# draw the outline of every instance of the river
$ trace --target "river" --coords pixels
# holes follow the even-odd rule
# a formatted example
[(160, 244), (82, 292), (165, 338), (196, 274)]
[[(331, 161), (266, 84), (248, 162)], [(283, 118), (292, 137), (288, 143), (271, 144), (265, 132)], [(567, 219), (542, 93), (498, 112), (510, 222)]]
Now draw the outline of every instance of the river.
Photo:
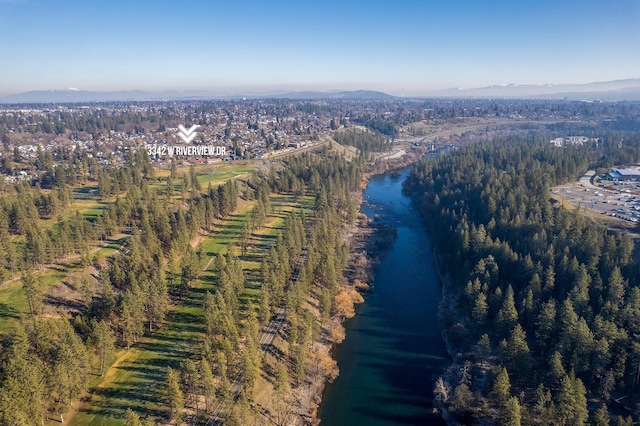
[(340, 371), (339, 377), (325, 388), (319, 414), (323, 426), (354, 425), (440, 425), (445, 423), (433, 414), (432, 391), (434, 380), (450, 362), (438, 327), (437, 314), (441, 295), (440, 286), (429, 236), (417, 210), (409, 198), (402, 194), (402, 183), (409, 173), (409, 168), (404, 168), (398, 177), (388, 173), (371, 177), (364, 195), (367, 202), (361, 209), (369, 218), (379, 214), (379, 221), (397, 228), (397, 238), (385, 258), (375, 269), (374, 288), (357, 309), (357, 316), (345, 323), (346, 339), (337, 348), (335, 353)]

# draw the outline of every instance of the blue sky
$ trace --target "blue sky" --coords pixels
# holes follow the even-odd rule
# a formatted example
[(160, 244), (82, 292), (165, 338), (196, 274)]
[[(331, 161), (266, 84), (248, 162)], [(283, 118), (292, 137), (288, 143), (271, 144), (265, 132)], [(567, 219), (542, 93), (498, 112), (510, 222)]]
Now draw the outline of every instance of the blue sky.
[(640, 77), (640, 0), (435, 1), (320, 0), (273, 1), (218, 0), (206, 1), (116, 1), (0, 0), (0, 95), (35, 90), (76, 88), (84, 90), (179, 90), (202, 89), (222, 92), (283, 90), (370, 89), (392, 93), (419, 94), (436, 89), (455, 87), (473, 88), (496, 84), (542, 84), (578, 83)]

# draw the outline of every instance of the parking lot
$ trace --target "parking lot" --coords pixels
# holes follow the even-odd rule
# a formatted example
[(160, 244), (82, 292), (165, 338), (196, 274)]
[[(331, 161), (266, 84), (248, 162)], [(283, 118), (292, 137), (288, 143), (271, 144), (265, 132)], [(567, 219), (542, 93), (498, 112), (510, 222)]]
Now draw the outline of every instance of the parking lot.
[(613, 218), (633, 224), (640, 222), (640, 182), (618, 182), (603, 180), (593, 183), (595, 171), (590, 170), (576, 182), (552, 188), (553, 193), (559, 195), (561, 202), (569, 201), (573, 204)]

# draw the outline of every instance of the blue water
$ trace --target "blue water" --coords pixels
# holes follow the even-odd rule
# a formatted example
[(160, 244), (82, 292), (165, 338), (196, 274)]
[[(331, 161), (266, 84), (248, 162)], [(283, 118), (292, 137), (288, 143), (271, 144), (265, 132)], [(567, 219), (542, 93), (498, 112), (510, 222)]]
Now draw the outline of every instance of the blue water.
[(402, 194), (402, 183), (410, 171), (407, 167), (398, 177), (387, 174), (375, 176), (370, 180), (365, 192), (366, 203), (361, 210), (368, 216), (379, 215), (379, 221), (397, 228), (397, 238), (384, 260), (376, 267), (373, 291), (366, 296), (365, 303), (358, 307), (356, 316), (346, 323), (346, 340), (337, 348), (336, 353), (340, 374), (338, 378), (326, 387), (319, 413), (322, 425), (438, 425), (444, 423), (433, 414), (432, 393), (434, 380), (450, 362), (438, 328), (437, 313), (440, 296), (440, 287), (429, 237), (417, 211), (410, 199)]

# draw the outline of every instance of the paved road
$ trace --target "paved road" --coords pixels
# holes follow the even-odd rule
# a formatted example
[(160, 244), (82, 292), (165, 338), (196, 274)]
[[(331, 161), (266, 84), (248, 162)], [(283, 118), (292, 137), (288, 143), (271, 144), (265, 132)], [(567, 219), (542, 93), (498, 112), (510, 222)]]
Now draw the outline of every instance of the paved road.
[(581, 178), (580, 176), (579, 183), (584, 187), (596, 191), (600, 189), (601, 190), (602, 189), (592, 184), (591, 180), (595, 174), (595, 170), (588, 170)]
[(282, 325), (286, 317), (285, 314), (285, 309), (282, 305), (275, 314), (269, 325), (263, 334), (260, 340), (261, 350), (266, 352), (269, 347), (273, 341)]

